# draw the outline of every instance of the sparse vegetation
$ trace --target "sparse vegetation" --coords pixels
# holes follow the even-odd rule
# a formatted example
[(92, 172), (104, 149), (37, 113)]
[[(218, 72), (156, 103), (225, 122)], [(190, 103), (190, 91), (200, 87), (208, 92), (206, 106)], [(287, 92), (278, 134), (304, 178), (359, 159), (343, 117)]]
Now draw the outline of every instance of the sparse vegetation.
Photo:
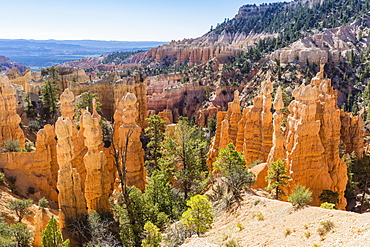
[(49, 201), (44, 197), (40, 199), (38, 203), (38, 206), (42, 208), (48, 208), (49, 206)]
[(332, 230), (334, 227), (334, 223), (332, 221), (328, 220), (326, 221), (324, 221), (320, 222), (320, 223), (322, 227), (319, 227), (317, 230), (318, 234), (322, 237)]
[(291, 202), (294, 207), (299, 208), (303, 207), (306, 203), (308, 203), (312, 201), (312, 191), (311, 191), (307, 188), (304, 187), (306, 186), (296, 185), (294, 190), (290, 196), (288, 197), (288, 201)]
[(36, 191), (34, 187), (28, 187), (27, 193), (30, 195), (33, 195)]
[(8, 179), (9, 182), (14, 185), (15, 184), (17, 180), (17, 176), (9, 176)]
[(322, 208), (335, 210), (336, 208), (335, 209), (335, 204), (326, 202), (324, 203), (323, 203), (319, 206)]
[(286, 228), (285, 231), (285, 235), (284, 233), (285, 237), (286, 237), (292, 233), (292, 230), (290, 228)]
[(239, 230), (240, 231), (244, 229), (244, 227), (242, 223), (237, 223), (237, 225), (236, 225)]
[(236, 240), (232, 239), (230, 240), (226, 243), (226, 247), (240, 247), (240, 246), (237, 242)]
[(221, 176), (221, 180), (226, 186), (228, 193), (231, 193), (231, 202), (237, 202), (239, 203), (242, 199), (241, 193), (243, 188), (251, 186), (255, 181), (255, 177), (253, 173), (249, 172), (246, 167), (246, 163), (243, 155), (235, 150), (235, 146), (231, 143), (229, 143), (226, 148), (220, 150), (219, 155), (216, 162), (213, 163), (214, 169), (219, 172)]
[(0, 185), (4, 183), (5, 179), (5, 174), (1, 172), (0, 173)]
[(20, 152), (22, 151), (19, 140), (13, 139), (7, 139), (9, 140), (5, 140), (4, 143), (5, 150), (8, 152)]

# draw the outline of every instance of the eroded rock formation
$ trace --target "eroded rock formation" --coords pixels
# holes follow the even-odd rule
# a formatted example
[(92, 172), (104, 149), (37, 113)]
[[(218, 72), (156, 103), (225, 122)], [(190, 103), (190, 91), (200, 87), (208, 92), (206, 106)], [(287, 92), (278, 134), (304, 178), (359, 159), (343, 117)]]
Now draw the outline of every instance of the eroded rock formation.
[[(331, 79), (324, 79), (324, 66), (322, 65), (319, 73), (312, 80), (310, 85), (302, 85), (296, 88), (293, 92), (294, 99), (289, 106), (290, 113), (286, 121), (286, 126), (282, 126), (284, 116), (281, 110), (284, 106), (282, 98), (282, 89), (278, 89), (275, 97), (274, 106), (275, 111), (272, 122), (271, 103), (272, 84), (268, 81), (262, 83), (260, 95), (254, 98), (254, 105), (245, 108), (241, 115), (237, 92), (227, 112), (219, 112), (217, 119), (218, 127), (215, 136), (212, 141), (207, 162), (211, 168), (220, 148), (224, 148), (230, 141), (236, 144), (236, 149), (242, 152), (248, 164), (258, 159), (265, 162), (251, 169), (257, 176), (257, 186), (266, 187), (265, 177), (267, 173), (268, 163), (281, 159), (285, 162), (292, 180), (287, 188), (288, 192), (293, 190), (295, 184), (304, 185), (313, 191), (313, 205), (321, 205), (318, 197), (324, 189), (339, 192), (339, 200), (338, 208), (344, 209), (346, 202), (344, 195), (347, 179), (347, 169), (346, 165), (339, 155), (339, 147), (341, 140), (341, 136), (347, 152), (355, 151), (362, 155), (362, 120), (340, 111), (337, 106), (337, 92), (331, 87)], [(350, 137), (343, 138), (346, 135)]]
[(136, 107), (137, 107), (137, 99), (134, 93), (127, 93), (120, 102), (124, 110), (115, 112), (115, 125), (116, 125), (120, 124), (118, 128), (115, 126), (115, 130), (114, 137), (115, 147), (119, 150), (124, 152), (124, 157), (123, 157), (127, 171), (127, 184), (130, 186), (134, 185), (141, 190), (145, 190), (145, 181), (144, 158), (144, 151), (141, 144), (140, 137), (142, 129), (135, 121), (137, 118), (138, 111)]
[(4, 141), (10, 139), (19, 140), (21, 147), (24, 147), (25, 141), (23, 132), (19, 125), (22, 119), (17, 115), (16, 110), (17, 103), (15, 98), (16, 90), (10, 82), (7, 76), (3, 74), (0, 74), (0, 107), (1, 111), (0, 118), (0, 147), (4, 147)]
[(113, 116), (116, 110), (123, 110), (119, 108), (119, 102), (125, 94), (129, 92), (135, 94), (137, 98), (138, 105), (138, 109), (139, 113), (136, 120), (140, 127), (145, 128), (145, 119), (147, 115), (146, 84), (144, 82), (144, 75), (140, 73), (135, 72), (132, 76), (122, 75), (113, 73), (108, 76), (96, 81), (80, 83), (74, 82), (68, 82), (68, 89), (76, 95), (80, 95), (81, 93), (89, 91), (98, 95), (99, 101), (103, 103), (101, 107), (102, 109), (103, 115), (106, 119), (111, 120), (113, 119)]
[[(109, 211), (110, 180), (106, 164), (107, 160), (102, 148), (102, 132), (99, 123), (100, 117), (95, 108), (92, 116), (87, 110), (83, 110), (82, 114), (80, 118), (80, 123), (84, 130), (83, 134), (85, 138), (84, 143), (88, 150), (83, 159), (86, 170), (86, 176), (84, 192), (89, 213), (94, 210), (101, 213)], [(93, 105), (95, 106), (95, 101)]]
[(236, 150), (243, 153), (247, 163), (248, 164), (256, 160), (266, 161), (268, 155), (272, 146), (272, 134), (273, 130), (272, 125), (272, 114), (270, 110), (272, 104), (271, 99), (272, 85), (270, 81), (268, 81), (262, 85), (260, 94), (254, 98), (254, 105), (246, 108), (241, 112), (239, 97), (239, 92), (235, 90), (234, 97), (234, 101), (228, 104), (228, 112), (218, 112), (217, 117), (217, 127), (216, 134), (212, 141), (208, 155), (207, 165), (212, 168), (212, 164), (216, 159), (218, 153), (221, 148), (225, 148), (227, 144), (231, 142), (236, 146)]
[(87, 214), (85, 198), (81, 188), (81, 183), (80, 176), (76, 169), (72, 168), (72, 164), (71, 162), (74, 156), (74, 146), (72, 140), (72, 123), (69, 118), (63, 119), (63, 117), (59, 117), (55, 125), (55, 131), (58, 139), (57, 146), (57, 159), (59, 166), (57, 188), (59, 192), (58, 199), (60, 214), (59, 213), (60, 221), (60, 228), (64, 229), (68, 219), (76, 219), (79, 215)]

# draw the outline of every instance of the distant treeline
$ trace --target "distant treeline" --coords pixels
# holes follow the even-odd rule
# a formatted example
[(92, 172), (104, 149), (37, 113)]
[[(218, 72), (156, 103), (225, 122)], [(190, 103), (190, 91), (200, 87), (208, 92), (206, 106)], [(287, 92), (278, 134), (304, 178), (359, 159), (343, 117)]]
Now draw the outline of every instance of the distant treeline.
[(138, 50), (136, 51), (119, 52), (115, 52), (110, 54), (103, 60), (103, 64), (108, 64), (113, 63), (117, 65), (118, 64), (119, 64), (131, 56), (135, 54), (147, 51), (148, 50)]

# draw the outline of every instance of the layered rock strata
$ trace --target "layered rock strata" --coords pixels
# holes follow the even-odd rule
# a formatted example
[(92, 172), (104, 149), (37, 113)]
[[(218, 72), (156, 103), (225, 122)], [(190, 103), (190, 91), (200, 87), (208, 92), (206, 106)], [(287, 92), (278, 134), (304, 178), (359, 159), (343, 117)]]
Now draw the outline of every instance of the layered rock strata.
[(7, 76), (3, 74), (0, 74), (0, 107), (1, 111), (0, 118), (0, 147), (4, 147), (4, 141), (10, 139), (19, 140), (21, 147), (24, 147), (25, 143), (24, 133), (19, 125), (22, 119), (17, 115), (16, 110), (17, 104), (15, 94), (16, 96), (16, 90), (10, 82)]
[(344, 209), (346, 202), (344, 196), (347, 180), (347, 169), (346, 165), (339, 155), (339, 145), (345, 134), (351, 137), (343, 140), (347, 152), (357, 151), (359, 156), (363, 152), (362, 131), (359, 126), (363, 126), (361, 119), (343, 112), (337, 107), (337, 92), (331, 87), (331, 79), (324, 79), (324, 69), (323, 64), (319, 73), (312, 79), (311, 84), (306, 86), (302, 84), (293, 91), (294, 100), (290, 104), (288, 108), (290, 112), (284, 127), (283, 120), (284, 116), (281, 110), (284, 106), (282, 99), (282, 90), (278, 88), (275, 98), (274, 105), (275, 111), (272, 122), (271, 109), (271, 97), (272, 87), (269, 81), (263, 83), (260, 95), (254, 98), (254, 105), (245, 108), (241, 115), (237, 93), (227, 112), (219, 112), (217, 119), (218, 127), (215, 136), (212, 141), (207, 162), (211, 168), (220, 148), (224, 148), (230, 141), (236, 144), (236, 149), (242, 152), (248, 164), (258, 159), (264, 162), (251, 169), (257, 176), (257, 186), (266, 187), (265, 178), (269, 163), (280, 159), (284, 160), (292, 180), (287, 187), (288, 195), (293, 189), (296, 184), (304, 185), (313, 191), (313, 205), (321, 205), (318, 197), (323, 190), (331, 190), (339, 193), (339, 199), (338, 208)]
[(58, 199), (60, 214), (59, 213), (60, 221), (60, 228), (65, 229), (68, 219), (75, 219), (79, 216), (87, 213), (86, 208), (86, 201), (81, 186), (81, 181), (80, 176), (76, 169), (72, 168), (72, 164), (71, 162), (74, 156), (74, 146), (72, 140), (72, 123), (69, 118), (63, 119), (63, 117), (59, 117), (55, 125), (55, 131), (58, 139), (57, 146), (57, 159), (59, 166), (57, 188), (59, 192)]
[(138, 115), (136, 121), (140, 126), (140, 127), (145, 128), (145, 119), (147, 116), (146, 84), (144, 82), (145, 75), (136, 72), (131, 76), (116, 74), (113, 73), (108, 76), (96, 81), (86, 82), (83, 83), (73, 82), (72, 81), (68, 82), (68, 88), (76, 95), (80, 95), (81, 93), (89, 91), (93, 93), (96, 93), (99, 98), (99, 101), (103, 103), (101, 107), (102, 109), (103, 115), (106, 119), (111, 120), (113, 119), (113, 116), (116, 110), (123, 110), (118, 108), (119, 106), (119, 102), (125, 94), (129, 92), (135, 94), (137, 98), (139, 115)]
[(272, 114), (270, 110), (272, 104), (271, 99), (272, 85), (270, 81), (265, 82), (267, 83), (263, 83), (260, 94), (254, 98), (254, 105), (246, 108), (241, 112), (239, 97), (239, 92), (235, 90), (234, 97), (234, 101), (229, 103), (227, 112), (218, 112), (217, 117), (217, 128), (215, 136), (212, 140), (208, 157), (207, 163), (209, 167), (212, 167), (212, 163), (216, 160), (218, 153), (221, 148), (225, 148), (227, 144), (231, 142), (236, 146), (236, 150), (243, 153), (247, 163), (248, 164), (256, 160), (266, 161), (268, 155), (272, 146), (272, 134), (273, 130), (272, 123)]
[(120, 152), (123, 158), (120, 160), (126, 168), (127, 172), (127, 178), (126, 176), (127, 185), (131, 186), (133, 185), (141, 190), (145, 190), (145, 181), (144, 158), (144, 151), (140, 139), (142, 129), (136, 122), (138, 112), (137, 108), (137, 99), (134, 93), (127, 93), (120, 102), (123, 108), (123, 111), (116, 111), (114, 116), (115, 118), (115, 125), (120, 124), (119, 127), (115, 126), (114, 140), (115, 146)]
[(29, 187), (35, 188), (35, 193), (30, 198), (38, 199), (45, 197), (49, 200), (56, 202), (58, 201), (58, 197), (56, 187), (58, 167), (56, 151), (56, 144), (54, 127), (48, 124), (37, 133), (36, 146), (36, 152), (9, 152), (0, 154), (0, 166), (4, 171), (7, 176), (16, 176), (17, 180), (16, 185), (20, 193), (26, 194)]
[(102, 140), (102, 132), (99, 124), (100, 118), (94, 106), (93, 115), (91, 115), (89, 111), (83, 110), (80, 120), (80, 124), (84, 129), (83, 134), (85, 138), (84, 143), (87, 148), (87, 152), (83, 159), (86, 170), (86, 176), (84, 192), (89, 213), (94, 210), (101, 213), (109, 211), (110, 179), (106, 165), (107, 159), (102, 149), (103, 145)]

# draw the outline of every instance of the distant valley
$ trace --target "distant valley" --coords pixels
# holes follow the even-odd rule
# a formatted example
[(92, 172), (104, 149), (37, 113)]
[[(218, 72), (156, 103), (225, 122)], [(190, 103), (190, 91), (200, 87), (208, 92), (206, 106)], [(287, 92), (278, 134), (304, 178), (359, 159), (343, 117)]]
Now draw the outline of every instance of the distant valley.
[(55, 64), (63, 63), (68, 61), (72, 61), (87, 57), (99, 56), (117, 51), (124, 51), (146, 50), (166, 43), (167, 42), (147, 41), (109, 41), (87, 40), (37, 40), (15, 39), (0, 39), (0, 55), (8, 57), (14, 62), (22, 64), (35, 70), (45, 67), (49, 67)]

